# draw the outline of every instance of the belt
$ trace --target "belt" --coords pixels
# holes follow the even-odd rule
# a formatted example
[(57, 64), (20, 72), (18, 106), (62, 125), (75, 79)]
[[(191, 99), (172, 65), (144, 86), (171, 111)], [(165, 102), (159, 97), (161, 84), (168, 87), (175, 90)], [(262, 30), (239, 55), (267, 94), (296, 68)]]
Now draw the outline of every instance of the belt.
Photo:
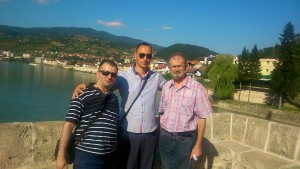
[(167, 133), (172, 136), (177, 137), (177, 136), (186, 137), (193, 137), (195, 133), (195, 131), (191, 131), (181, 132), (169, 132), (162, 128), (161, 129), (161, 130)]

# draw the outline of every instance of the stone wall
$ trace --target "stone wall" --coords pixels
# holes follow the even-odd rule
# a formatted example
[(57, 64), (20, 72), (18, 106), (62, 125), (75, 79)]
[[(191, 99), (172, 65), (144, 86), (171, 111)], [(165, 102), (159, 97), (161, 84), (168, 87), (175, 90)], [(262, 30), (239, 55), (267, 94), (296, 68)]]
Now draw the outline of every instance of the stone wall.
[[(204, 168), (215, 169), (238, 169), (242, 168), (247, 169), (257, 168), (262, 169), (278, 168), (293, 169), (300, 168), (300, 128), (289, 125), (283, 124), (246, 116), (229, 113), (215, 113), (212, 117), (207, 119), (207, 124), (203, 148), (203, 154), (199, 160), (194, 164), (194, 169), (200, 169)], [(56, 144), (64, 122), (36, 122), (34, 123), (4, 123), (0, 124), (0, 169), (30, 169), (34, 168), (43, 169), (50, 169), (55, 168), (55, 159), (54, 155)], [(159, 163), (157, 163), (156, 168), (159, 168)]]
[(229, 110), (236, 111), (237, 109), (239, 113), (242, 114), (250, 116), (257, 117), (264, 119), (287, 124), (300, 127), (300, 112), (292, 111), (284, 111), (280, 110), (272, 109), (263, 105), (251, 104), (252, 103), (242, 102), (235, 102), (229, 101), (231, 102), (221, 101), (220, 101), (215, 104), (215, 106)]

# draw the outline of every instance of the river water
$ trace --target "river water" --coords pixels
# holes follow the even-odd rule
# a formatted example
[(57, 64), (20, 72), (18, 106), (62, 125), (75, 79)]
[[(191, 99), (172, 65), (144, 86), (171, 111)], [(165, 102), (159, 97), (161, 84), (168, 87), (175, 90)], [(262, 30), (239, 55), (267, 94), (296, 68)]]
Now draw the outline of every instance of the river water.
[(77, 84), (84, 83), (94, 82), (96, 78), (95, 74), (91, 74), (67, 70), (56, 67), (46, 66), (34, 66), (27, 64), (0, 62), (0, 123), (7, 122), (25, 122), (42, 121), (63, 120), (67, 112), (72, 92)]
[[(73, 90), (77, 84), (83, 83), (87, 84), (91, 82), (95, 82), (96, 78), (95, 74), (86, 73), (68, 70), (53, 66), (35, 66), (27, 64), (0, 62), (0, 123), (13, 122), (25, 122), (48, 121), (63, 121), (67, 112)], [(160, 97), (160, 92), (158, 92), (156, 99), (157, 107)], [(214, 112), (221, 111), (220, 108), (213, 107)], [(118, 91), (115, 95), (119, 96)]]

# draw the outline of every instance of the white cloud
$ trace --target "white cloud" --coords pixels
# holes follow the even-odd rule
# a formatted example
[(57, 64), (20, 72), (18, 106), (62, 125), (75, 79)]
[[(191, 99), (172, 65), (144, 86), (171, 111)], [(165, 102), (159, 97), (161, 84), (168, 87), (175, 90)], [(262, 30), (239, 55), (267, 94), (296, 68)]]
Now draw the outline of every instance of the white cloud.
[(37, 2), (39, 4), (47, 4), (53, 1), (56, 2), (60, 1), (58, 0), (35, 0), (35, 2)]
[(170, 26), (163, 26), (162, 29), (167, 30), (172, 30), (174, 28)]
[(102, 20), (97, 20), (97, 23), (103, 25), (110, 27), (124, 27), (125, 26), (122, 22), (118, 21), (109, 21), (111, 22)]

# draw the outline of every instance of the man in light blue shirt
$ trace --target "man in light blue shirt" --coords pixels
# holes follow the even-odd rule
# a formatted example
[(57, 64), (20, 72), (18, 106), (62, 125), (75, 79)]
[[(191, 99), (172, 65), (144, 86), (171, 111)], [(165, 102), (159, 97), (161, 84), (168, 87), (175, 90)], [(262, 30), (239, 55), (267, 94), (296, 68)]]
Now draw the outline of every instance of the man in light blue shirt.
[[(149, 65), (152, 58), (152, 48), (150, 44), (146, 43), (142, 43), (137, 46), (134, 56), (137, 62), (132, 66), (134, 67), (119, 73), (116, 81), (112, 89), (114, 90), (118, 89), (122, 99), (121, 104), (121, 110), (120, 117), (123, 117), (137, 95), (146, 78), (149, 78), (142, 92), (128, 113), (124, 121), (121, 122), (121, 127), (123, 131), (120, 142), (118, 146), (119, 152), (122, 152), (117, 161), (118, 168), (122, 168), (133, 169), (138, 165), (140, 169), (152, 169), (154, 160), (155, 149), (157, 138), (156, 130), (157, 130), (155, 103), (156, 95), (157, 90), (161, 90), (165, 80), (160, 74), (149, 70)], [(78, 85), (74, 93), (77, 93), (80, 87)]]

